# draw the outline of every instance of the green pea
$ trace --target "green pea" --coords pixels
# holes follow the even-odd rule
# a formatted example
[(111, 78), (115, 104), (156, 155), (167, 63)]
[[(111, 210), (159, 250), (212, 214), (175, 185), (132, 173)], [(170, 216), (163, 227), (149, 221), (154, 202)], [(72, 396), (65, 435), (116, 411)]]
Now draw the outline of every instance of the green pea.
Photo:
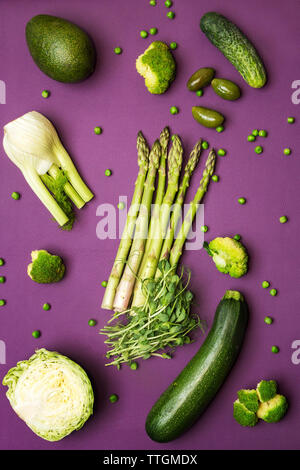
[(291, 153), (291, 149), (289, 148), (285, 148), (283, 151), (284, 154), (286, 155), (290, 155)]
[(177, 49), (178, 46), (176, 42), (171, 42), (170, 44), (170, 48), (174, 50)]
[(159, 30), (155, 27), (152, 28), (151, 27), (149, 31), (151, 35), (156, 35), (158, 31)]
[(171, 19), (174, 19), (175, 15), (175, 13), (171, 11), (169, 12), (168, 12), (166, 16)]
[(172, 106), (170, 109), (170, 113), (173, 115), (178, 114), (179, 110), (176, 106)]
[(41, 334), (40, 330), (36, 330), (32, 332), (32, 336), (35, 338), (39, 338), (41, 335)]
[(209, 147), (209, 143), (208, 142), (204, 140), (201, 145), (202, 149), (208, 149)]
[(101, 282), (102, 287), (106, 287), (107, 285), (107, 281), (106, 280)]
[(263, 281), (262, 283), (262, 287), (264, 288), (268, 288), (270, 285), (271, 284), (267, 281)]
[(117, 394), (111, 394), (109, 398), (110, 402), (113, 403), (117, 402), (119, 399), (119, 398)]
[(270, 325), (271, 324), (273, 323), (273, 319), (271, 317), (267, 316), (264, 318), (264, 321), (265, 323)]
[(271, 351), (276, 354), (279, 352), (279, 347), (274, 345), (274, 346), (271, 347)]
[(254, 129), (252, 132), (253, 137), (254, 136), (258, 136), (259, 134), (259, 133), (258, 129)]
[(196, 91), (196, 95), (199, 97), (203, 96), (203, 90), (201, 89)]
[(222, 126), (217, 126), (216, 129), (217, 132), (220, 133), (224, 131), (224, 127)]
[(213, 175), (212, 175), (211, 179), (212, 177), (212, 181), (217, 182), (219, 181), (219, 176), (215, 174)]
[(156, 6), (156, 0), (150, 0), (149, 4), (152, 6)]
[(173, 4), (174, 3), (170, 0), (166, 0), (165, 2), (165, 6), (168, 8), (170, 8)]
[(247, 140), (250, 142), (252, 142), (256, 140), (256, 137), (255, 136), (251, 134), (252, 135), (248, 135)]
[(114, 53), (118, 55), (122, 53), (122, 48), (120, 47), (115, 47), (114, 49)]
[(236, 234), (236, 236), (235, 234), (233, 238), (238, 241), (241, 239), (241, 235), (240, 234)]
[(255, 149), (255, 153), (260, 154), (264, 151), (263, 150), (262, 146), (256, 146)]
[(0, 299), (0, 306), (4, 306), (6, 303), (7, 302), (3, 299)]
[(117, 206), (119, 208), (117, 209), (123, 210), (125, 207), (125, 203), (123, 202), (119, 202)]
[(202, 226), (201, 227), (201, 231), (205, 233), (208, 231), (208, 226), (204, 225)]
[(244, 197), (240, 197), (238, 200), (239, 204), (244, 205), (246, 203), (246, 199)]
[(106, 169), (105, 172), (105, 176), (111, 176), (112, 172), (110, 169)]
[(43, 303), (43, 310), (48, 311), (51, 309), (51, 305), (49, 303), (45, 303), (44, 305)]
[(96, 135), (100, 135), (102, 132), (102, 128), (98, 126), (94, 128), (94, 132)]
[(97, 323), (98, 322), (94, 319), (90, 319), (88, 322), (88, 325), (92, 327), (94, 327)]
[(0, 276), (0, 283), (5, 283), (6, 279), (5, 276)]
[(217, 154), (220, 156), (225, 156), (227, 152), (226, 151), (226, 150), (221, 148), (221, 149), (218, 150)]
[(293, 117), (288, 117), (287, 120), (288, 123), (294, 123), (295, 122), (295, 118)]
[(288, 220), (289, 219), (285, 216), (281, 216), (279, 219), (280, 223), (286, 223)]
[(267, 137), (268, 134), (266, 130), (260, 130), (259, 132), (259, 136), (263, 137)]
[(6, 263), (5, 262), (3, 258), (0, 258), (0, 266), (2, 266)]
[(274, 288), (270, 290), (270, 295), (272, 296), (276, 296), (277, 294), (277, 290)]
[(138, 366), (138, 363), (134, 362), (133, 361), (130, 365), (130, 368), (133, 370), (137, 370)]
[(19, 200), (20, 198), (20, 194), (17, 192), (13, 192), (11, 195), (11, 197), (15, 200)]
[(48, 98), (50, 96), (50, 92), (47, 90), (43, 90), (41, 94), (43, 98)]
[(143, 29), (140, 33), (140, 36), (143, 38), (147, 38), (148, 36), (148, 32), (144, 30)]

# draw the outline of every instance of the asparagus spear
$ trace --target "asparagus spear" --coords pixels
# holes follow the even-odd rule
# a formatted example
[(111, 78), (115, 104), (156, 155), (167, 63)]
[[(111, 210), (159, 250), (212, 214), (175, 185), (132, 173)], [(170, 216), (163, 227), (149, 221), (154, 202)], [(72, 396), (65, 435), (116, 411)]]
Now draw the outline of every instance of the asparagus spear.
[(155, 274), (159, 260), (164, 237), (168, 223), (172, 204), (178, 190), (178, 184), (182, 163), (183, 150), (181, 142), (178, 136), (174, 134), (173, 139), (173, 144), (169, 155), (168, 162), (169, 166), (168, 171), (168, 186), (164, 197), (159, 216), (159, 219), (154, 220), (155, 232), (152, 238), (147, 258), (142, 271), (139, 275), (139, 279), (137, 282), (137, 287), (133, 297), (132, 307), (140, 306), (144, 304), (145, 299), (142, 287), (143, 280), (153, 278)]
[(187, 237), (200, 204), (207, 190), (210, 179), (214, 171), (216, 156), (214, 149), (212, 149), (209, 154), (206, 163), (202, 178), (199, 185), (198, 189), (186, 215), (180, 229), (177, 237), (175, 241), (171, 250), (169, 259), (171, 266), (177, 265), (182, 253), (183, 246)]
[(160, 164), (158, 172), (159, 175), (153, 212), (153, 214), (150, 220), (150, 223), (147, 241), (146, 242), (145, 253), (140, 266), (139, 271), (139, 275), (144, 268), (145, 263), (148, 255), (151, 242), (155, 229), (155, 225), (154, 221), (158, 219), (161, 206), (165, 192), (166, 174), (166, 169), (167, 151), (169, 140), (169, 130), (166, 126), (161, 133), (159, 141), (161, 146), (161, 155)]
[(164, 258), (168, 259), (173, 242), (176, 229), (180, 218), (182, 206), (183, 205), (187, 189), (188, 189), (191, 177), (193, 172), (199, 161), (201, 153), (201, 146), (202, 140), (200, 139), (196, 144), (193, 149), (191, 153), (188, 161), (185, 167), (184, 174), (175, 202), (169, 228), (162, 247), (161, 255), (160, 259)]
[(117, 287), (118, 286), (132, 241), (132, 237), (144, 189), (144, 184), (148, 168), (149, 158), (149, 147), (141, 131), (138, 133), (137, 140), (138, 161), (139, 171), (135, 184), (135, 188), (125, 226), (120, 243), (114, 263), (111, 272), (102, 302), (102, 308), (110, 310), (112, 309)]
[(155, 188), (155, 180), (157, 171), (159, 164), (161, 152), (161, 148), (158, 139), (154, 144), (150, 153), (149, 160), (149, 167), (147, 177), (144, 186), (144, 190), (140, 209), (136, 224), (135, 234), (126, 266), (122, 277), (117, 289), (113, 305), (114, 310), (120, 312), (126, 310), (129, 303), (139, 267), (144, 253), (150, 217), (152, 199)]

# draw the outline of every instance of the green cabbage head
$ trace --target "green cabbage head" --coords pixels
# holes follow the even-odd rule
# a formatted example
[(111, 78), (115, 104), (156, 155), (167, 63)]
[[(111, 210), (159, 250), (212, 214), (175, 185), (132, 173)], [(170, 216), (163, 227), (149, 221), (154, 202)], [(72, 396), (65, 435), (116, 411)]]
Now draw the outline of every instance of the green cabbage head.
[(91, 383), (85, 371), (80, 366), (70, 359), (56, 352), (43, 349), (36, 350), (36, 353), (27, 360), (18, 362), (16, 366), (9, 370), (3, 380), (3, 385), (8, 386), (6, 395), (13, 409), (32, 431), (42, 438), (49, 441), (58, 441), (65, 437), (75, 430), (79, 430), (84, 424), (93, 412), (94, 395)]

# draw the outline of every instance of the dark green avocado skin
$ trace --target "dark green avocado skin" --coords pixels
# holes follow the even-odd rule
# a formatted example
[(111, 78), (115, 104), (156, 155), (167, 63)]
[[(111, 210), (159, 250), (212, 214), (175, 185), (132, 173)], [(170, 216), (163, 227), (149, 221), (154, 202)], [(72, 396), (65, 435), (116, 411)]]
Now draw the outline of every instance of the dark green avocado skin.
[(47, 15), (37, 15), (30, 20), (26, 26), (26, 39), (29, 50), (34, 61), (41, 71), (56, 81), (67, 83), (73, 83), (82, 81), (89, 77), (94, 71), (96, 62), (96, 52), (93, 44), (89, 36), (78, 26), (64, 19), (58, 17)]

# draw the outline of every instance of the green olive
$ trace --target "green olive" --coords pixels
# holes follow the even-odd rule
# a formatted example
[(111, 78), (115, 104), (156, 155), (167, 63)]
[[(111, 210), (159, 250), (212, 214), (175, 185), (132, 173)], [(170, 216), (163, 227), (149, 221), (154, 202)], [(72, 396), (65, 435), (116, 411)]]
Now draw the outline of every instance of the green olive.
[(201, 68), (195, 72), (189, 79), (187, 83), (187, 88), (191, 91), (197, 91), (202, 88), (210, 84), (215, 74), (215, 70), (212, 68)]
[(219, 126), (223, 123), (224, 119), (224, 116), (218, 112), (214, 110), (207, 108), (198, 106), (194, 106), (193, 108), (192, 106), (192, 113), (195, 120), (199, 123), (206, 127), (211, 128), (215, 128)]
[(217, 78), (212, 80), (211, 84), (216, 94), (220, 96), (222, 98), (226, 100), (235, 100), (239, 98), (241, 94), (240, 88), (233, 82), (229, 80), (225, 79), (219, 79)]

